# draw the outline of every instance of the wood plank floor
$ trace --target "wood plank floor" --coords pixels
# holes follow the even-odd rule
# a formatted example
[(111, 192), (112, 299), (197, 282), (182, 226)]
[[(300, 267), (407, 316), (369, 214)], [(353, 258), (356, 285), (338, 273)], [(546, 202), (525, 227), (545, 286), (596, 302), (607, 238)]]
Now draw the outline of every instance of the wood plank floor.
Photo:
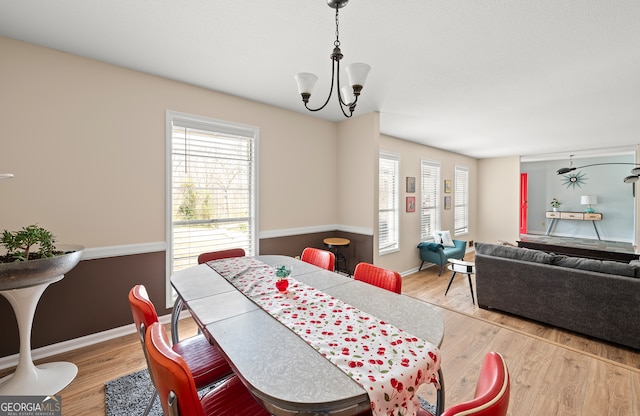
[[(445, 335), (442, 346), (444, 381), (447, 405), (470, 399), (474, 392), (476, 380), (482, 358), (487, 351), (499, 351), (506, 359), (512, 378), (512, 388), (509, 415), (585, 415), (589, 414), (640, 416), (640, 352), (605, 343), (514, 317), (480, 309), (472, 305), (467, 281), (461, 275), (457, 276), (448, 295), (443, 296), (450, 274), (437, 275), (437, 266), (427, 270), (404, 277), (403, 293), (422, 299), (435, 305), (445, 321)], [(63, 415), (104, 415), (104, 382), (147, 367), (136, 334), (126, 336), (50, 358), (43, 361), (65, 360), (75, 362), (80, 369), (77, 378), (62, 391)], [(195, 323), (188, 319), (181, 321), (181, 338), (196, 333)], [(434, 389), (423, 385), (419, 394), (435, 402)]]

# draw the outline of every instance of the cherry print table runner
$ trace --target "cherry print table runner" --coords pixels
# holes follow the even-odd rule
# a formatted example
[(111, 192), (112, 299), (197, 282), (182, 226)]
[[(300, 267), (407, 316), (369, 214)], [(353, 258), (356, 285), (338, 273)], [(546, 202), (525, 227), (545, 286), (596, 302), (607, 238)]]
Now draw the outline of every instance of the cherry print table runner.
[(248, 256), (212, 261), (207, 264), (224, 277), (256, 304), (294, 332), (326, 358), (364, 387), (368, 394), (374, 415), (415, 415), (420, 406), (416, 391), (422, 383), (433, 383), (439, 388), (437, 373), (440, 366), (440, 353), (437, 347), (367, 313), (359, 310), (321, 291), (290, 278), (288, 290), (282, 294), (275, 287), (275, 269), (258, 260)]

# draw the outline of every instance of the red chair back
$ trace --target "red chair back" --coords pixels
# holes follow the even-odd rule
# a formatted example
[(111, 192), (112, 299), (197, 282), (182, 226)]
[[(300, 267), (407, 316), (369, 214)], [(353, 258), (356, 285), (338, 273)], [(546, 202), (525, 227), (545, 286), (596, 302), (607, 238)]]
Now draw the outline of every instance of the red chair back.
[(368, 283), (393, 292), (400, 294), (402, 290), (402, 279), (399, 273), (395, 271), (387, 269), (367, 263), (362, 262), (357, 265), (354, 271), (354, 279)]
[(308, 247), (303, 250), (301, 257), (301, 260), (308, 263), (313, 264), (317, 266), (330, 271), (334, 271), (335, 261), (335, 256), (332, 252), (325, 250), (314, 248)]
[(139, 333), (140, 339), (144, 347), (144, 331), (152, 325), (153, 323), (158, 322), (158, 318), (157, 313), (153, 304), (150, 300), (144, 285), (135, 285), (130, 291), (128, 296), (131, 310), (136, 328)]
[(509, 402), (510, 390), (510, 377), (506, 363), (501, 355), (496, 352), (489, 352), (485, 356), (479, 377), (474, 398), (473, 400), (450, 407), (441, 416), (469, 415), (488, 416), (506, 416)]
[(169, 345), (165, 329), (160, 323), (156, 322), (150, 326), (146, 333), (145, 344), (149, 367), (152, 374), (152, 378), (158, 392), (161, 405), (165, 415), (176, 414), (170, 410), (170, 403), (179, 410), (177, 414), (182, 415), (205, 416), (193, 378), (188, 366), (182, 357), (173, 351)]
[(203, 253), (198, 256), (198, 264), (205, 263), (209, 261), (227, 258), (237, 257), (241, 257), (245, 256), (245, 250), (241, 248), (231, 248), (233, 249), (222, 250), (210, 252)]

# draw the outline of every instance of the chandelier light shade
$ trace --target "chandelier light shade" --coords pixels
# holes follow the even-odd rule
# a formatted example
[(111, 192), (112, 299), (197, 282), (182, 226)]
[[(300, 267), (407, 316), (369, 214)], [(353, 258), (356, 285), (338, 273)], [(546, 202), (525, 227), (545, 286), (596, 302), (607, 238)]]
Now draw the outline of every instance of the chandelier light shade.
[(317, 108), (310, 108), (308, 104), (318, 78), (315, 74), (306, 72), (298, 73), (295, 77), (297, 84), (299, 93), (306, 108), (310, 111), (318, 111), (323, 109), (329, 102), (335, 86), (338, 102), (341, 110), (345, 117), (351, 117), (355, 109), (359, 97), (371, 68), (368, 64), (362, 63), (354, 63), (347, 66), (346, 70), (348, 82), (348, 86), (341, 86), (340, 77), (340, 61), (344, 58), (340, 48), (339, 31), (339, 9), (347, 5), (348, 0), (327, 0), (328, 6), (336, 10), (335, 18), (336, 30), (336, 38), (334, 42), (334, 49), (330, 56), (332, 63), (331, 85), (328, 96), (323, 104)]
[(637, 182), (640, 177), (640, 168), (637, 167), (631, 170), (632, 175), (625, 177), (623, 181), (626, 183), (633, 183)]

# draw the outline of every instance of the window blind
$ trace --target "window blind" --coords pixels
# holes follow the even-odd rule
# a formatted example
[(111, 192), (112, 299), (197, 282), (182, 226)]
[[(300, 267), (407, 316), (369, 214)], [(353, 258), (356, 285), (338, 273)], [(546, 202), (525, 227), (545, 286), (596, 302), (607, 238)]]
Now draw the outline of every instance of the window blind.
[(467, 167), (460, 166), (456, 166), (455, 169), (454, 202), (454, 235), (459, 235), (468, 233), (469, 221), (468, 217), (469, 207), (469, 171)]
[(379, 212), (378, 216), (379, 226), (378, 234), (379, 242), (379, 254), (383, 254), (399, 249), (399, 155), (395, 154), (381, 152), (379, 156)]
[(428, 240), (433, 239), (434, 232), (440, 229), (440, 165), (437, 161), (421, 160), (421, 240)]
[(200, 118), (191, 118), (180, 114), (171, 118), (171, 136), (170, 233), (170, 273), (197, 264), (197, 256), (204, 252), (239, 247), (244, 249), (248, 255), (254, 254), (256, 243), (255, 153), (257, 129)]

